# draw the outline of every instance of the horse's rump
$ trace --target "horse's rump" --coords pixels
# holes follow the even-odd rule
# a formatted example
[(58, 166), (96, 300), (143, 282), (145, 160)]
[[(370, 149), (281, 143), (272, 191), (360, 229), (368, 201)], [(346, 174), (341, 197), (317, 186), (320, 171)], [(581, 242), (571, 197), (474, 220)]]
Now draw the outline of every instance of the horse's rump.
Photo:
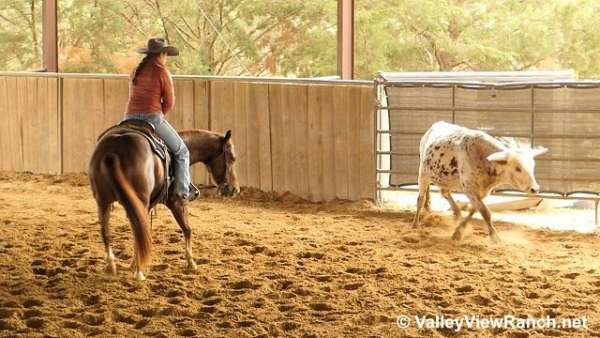
[[(92, 187), (96, 181), (100, 185), (106, 185), (106, 175), (102, 170), (102, 163), (104, 155), (111, 153), (117, 155), (121, 161), (122, 169), (128, 181), (134, 188), (137, 192), (147, 196), (148, 207), (151, 208), (158, 203), (166, 201), (168, 186), (168, 167), (163, 159), (159, 157), (146, 137), (135, 131), (127, 132), (120, 128), (114, 129), (114, 133), (109, 129), (107, 133), (101, 137), (91, 158), (89, 170)], [(165, 155), (167, 160), (171, 159), (168, 155)]]

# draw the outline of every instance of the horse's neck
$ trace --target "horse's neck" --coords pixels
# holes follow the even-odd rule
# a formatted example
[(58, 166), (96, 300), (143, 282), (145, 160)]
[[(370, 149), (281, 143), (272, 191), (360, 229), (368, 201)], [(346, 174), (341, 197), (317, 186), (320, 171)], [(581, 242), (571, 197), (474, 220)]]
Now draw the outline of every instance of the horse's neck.
[(200, 162), (205, 164), (213, 158), (216, 151), (218, 151), (218, 139), (215, 139), (211, 134), (205, 133), (188, 133), (181, 135), (189, 151), (190, 155), (190, 165)]

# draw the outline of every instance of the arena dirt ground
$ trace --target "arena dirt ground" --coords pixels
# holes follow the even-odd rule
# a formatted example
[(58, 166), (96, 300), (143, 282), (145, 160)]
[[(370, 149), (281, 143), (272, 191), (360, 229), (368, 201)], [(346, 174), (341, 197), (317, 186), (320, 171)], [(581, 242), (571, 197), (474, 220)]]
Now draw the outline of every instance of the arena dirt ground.
[[(145, 283), (135, 282), (129, 269), (132, 256), (131, 230), (121, 208), (116, 206), (111, 219), (119, 276), (107, 277), (95, 207), (85, 175), (61, 177), (8, 173), (0, 173), (0, 337), (154, 336), (243, 337), (354, 337), (498, 336), (517, 337), (550, 336), (600, 336), (600, 243), (598, 235), (534, 230), (515, 224), (497, 223), (502, 244), (491, 244), (481, 221), (477, 220), (461, 243), (451, 242), (452, 220), (449, 215), (432, 215), (418, 232), (410, 228), (411, 212), (378, 210), (371, 202), (310, 204), (288, 195), (274, 196), (247, 191), (232, 201), (208, 197), (189, 205), (198, 272), (186, 273), (181, 231), (165, 207), (159, 207), (153, 221), (154, 255)], [(527, 329), (464, 330), (458, 333), (448, 329), (420, 330), (414, 326), (401, 330), (396, 324), (397, 316), (436, 315), (451, 317), (478, 315), (483, 318), (511, 315), (522, 317), (587, 317), (588, 330), (543, 328)]]

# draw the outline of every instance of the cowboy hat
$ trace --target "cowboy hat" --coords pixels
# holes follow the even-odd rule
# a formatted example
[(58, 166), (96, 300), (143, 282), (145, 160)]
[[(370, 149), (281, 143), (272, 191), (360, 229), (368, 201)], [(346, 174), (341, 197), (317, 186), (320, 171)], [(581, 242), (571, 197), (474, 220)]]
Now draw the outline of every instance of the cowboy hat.
[(165, 39), (161, 38), (150, 38), (147, 43), (147, 47), (137, 49), (137, 53), (148, 54), (156, 54), (164, 52), (169, 56), (176, 56), (180, 54), (177, 48), (173, 46), (169, 46)]

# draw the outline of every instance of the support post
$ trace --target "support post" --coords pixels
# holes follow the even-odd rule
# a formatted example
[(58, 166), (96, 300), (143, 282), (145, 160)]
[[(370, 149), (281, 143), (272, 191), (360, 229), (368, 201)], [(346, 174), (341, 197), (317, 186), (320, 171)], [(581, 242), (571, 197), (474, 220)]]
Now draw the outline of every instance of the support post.
[(354, 0), (338, 0), (337, 29), (337, 37), (338, 41), (337, 52), (337, 62), (338, 74), (342, 80), (350, 80), (354, 78)]
[(599, 224), (599, 208), (600, 200), (595, 200), (595, 225), (598, 226)]
[(58, 72), (58, 44), (57, 21), (57, 0), (43, 0), (42, 17), (42, 34), (43, 56), (43, 68), (48, 72)]

